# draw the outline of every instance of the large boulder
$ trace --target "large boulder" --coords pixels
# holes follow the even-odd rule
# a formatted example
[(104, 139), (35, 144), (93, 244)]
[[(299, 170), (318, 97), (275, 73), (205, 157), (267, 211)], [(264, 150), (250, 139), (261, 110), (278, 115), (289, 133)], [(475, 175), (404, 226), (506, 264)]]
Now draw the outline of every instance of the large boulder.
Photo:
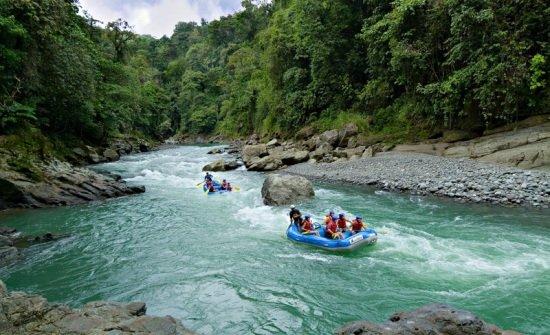
[(329, 130), (327, 131), (326, 131), (321, 134), (319, 139), (320, 141), (318, 146), (324, 144), (322, 143), (327, 143), (331, 145), (333, 147), (337, 146), (339, 139), (339, 132), (336, 130)]
[(247, 167), (249, 171), (273, 171), (278, 169), (283, 166), (281, 159), (275, 156), (271, 155), (260, 158), (258, 158), (252, 161), (248, 167)]
[(312, 184), (310, 181), (303, 177), (299, 176), (288, 175), (272, 174), (267, 177), (263, 184), (261, 192), (262, 194), (264, 204), (269, 205), (287, 205), (295, 202), (299, 200), (315, 196)]
[(281, 157), (281, 160), (283, 164), (288, 165), (292, 165), (307, 161), (309, 157), (309, 152), (304, 150), (291, 150), (284, 152)]
[(220, 159), (204, 166), (202, 170), (205, 171), (227, 171), (237, 169), (241, 164), (235, 160), (227, 161), (226, 162), (224, 159)]
[(338, 136), (338, 146), (343, 147), (349, 146), (348, 145), (348, 143), (350, 139), (354, 136), (358, 134), (358, 128), (356, 124), (352, 123), (349, 123), (344, 126), (344, 128), (339, 131)]
[(504, 331), (495, 326), (485, 322), (470, 312), (453, 308), (449, 306), (441, 304), (431, 304), (410, 312), (402, 312), (392, 315), (389, 320), (381, 324), (377, 324), (366, 321), (358, 321), (350, 323), (336, 330), (335, 334), (340, 335), (355, 335), (359, 334), (368, 335), (377, 335), (381, 334), (388, 335), (416, 334), (420, 335), (423, 334), (444, 335), (448, 334), (465, 335), (487, 335), (491, 334), (508, 335), (519, 335), (519, 333), (512, 331)]
[(115, 149), (109, 148), (105, 150), (104, 149), (103, 155), (106, 159), (112, 162), (112, 161), (116, 161), (120, 159), (120, 155)]
[(496, 163), (528, 169), (550, 165), (550, 140), (533, 143), (500, 151), (495, 152), (479, 158), (479, 161)]
[(264, 144), (259, 144), (255, 145), (245, 145), (242, 150), (242, 156), (244, 164), (248, 167), (252, 164), (253, 161), (266, 156), (268, 155), (267, 146)]
[(330, 144), (326, 143), (322, 143), (315, 151), (310, 152), (309, 157), (313, 159), (319, 160), (323, 158), (325, 156), (332, 153), (333, 152), (333, 148)]
[(298, 131), (295, 136), (296, 139), (299, 140), (307, 140), (312, 137), (315, 133), (313, 128), (308, 126), (306, 126)]

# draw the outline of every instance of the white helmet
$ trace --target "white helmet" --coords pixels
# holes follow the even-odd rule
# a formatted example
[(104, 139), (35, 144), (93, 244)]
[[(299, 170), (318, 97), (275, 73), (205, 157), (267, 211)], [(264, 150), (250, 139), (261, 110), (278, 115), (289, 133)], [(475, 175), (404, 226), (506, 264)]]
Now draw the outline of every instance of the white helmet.
[(295, 205), (291, 205), (290, 208), (293, 209), (295, 208)]

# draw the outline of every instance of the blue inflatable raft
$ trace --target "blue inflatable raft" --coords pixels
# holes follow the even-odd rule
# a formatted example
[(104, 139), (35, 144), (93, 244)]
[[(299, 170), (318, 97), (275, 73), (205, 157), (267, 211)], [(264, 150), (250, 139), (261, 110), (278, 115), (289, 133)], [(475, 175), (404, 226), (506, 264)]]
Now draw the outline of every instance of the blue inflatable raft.
[(213, 185), (215, 190), (215, 192), (209, 192), (207, 188), (206, 183), (203, 184), (203, 191), (209, 195), (220, 194), (230, 192), (221, 188), (221, 184), (219, 182), (215, 181), (213, 181)]
[(302, 234), (299, 230), (296, 225), (292, 224), (287, 228), (287, 236), (290, 240), (322, 248), (328, 250), (352, 250), (365, 245), (374, 244), (377, 240), (377, 233), (372, 229), (366, 229), (354, 235), (353, 235), (348, 231), (344, 233), (344, 238), (338, 240), (330, 239), (325, 237), (325, 228), (323, 227), (316, 229), (320, 236)]

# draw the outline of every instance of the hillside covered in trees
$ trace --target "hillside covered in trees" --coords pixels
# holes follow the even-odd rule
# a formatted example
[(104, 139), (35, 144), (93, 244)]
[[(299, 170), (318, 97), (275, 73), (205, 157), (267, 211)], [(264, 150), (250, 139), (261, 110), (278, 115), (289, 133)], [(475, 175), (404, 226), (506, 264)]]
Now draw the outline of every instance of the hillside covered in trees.
[(134, 34), (128, 23), (121, 21), (101, 24), (88, 15), (80, 15), (77, 1), (55, 0), (0, 0), (0, 135), (37, 131), (60, 142), (77, 141), (99, 145), (119, 136), (130, 135), (161, 139), (176, 134), (219, 134), (229, 137), (245, 136), (250, 134), (290, 136), (306, 125), (321, 131), (353, 121), (365, 134), (381, 134), (403, 139), (423, 139), (442, 129), (465, 129), (475, 132), (546, 112), (549, 100), (548, 79), (550, 10), (545, 1), (441, 0), (274, 0), (266, 4), (245, 0), (241, 11), (211, 22), (179, 23), (171, 37), (156, 38)]

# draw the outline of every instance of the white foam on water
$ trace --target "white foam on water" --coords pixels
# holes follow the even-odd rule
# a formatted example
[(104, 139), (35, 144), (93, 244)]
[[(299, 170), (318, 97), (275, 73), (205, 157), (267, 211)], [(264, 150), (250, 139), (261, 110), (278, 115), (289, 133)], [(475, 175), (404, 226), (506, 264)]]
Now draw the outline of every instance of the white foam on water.
[(135, 182), (153, 182), (157, 183), (162, 182), (162, 183), (174, 186), (195, 187), (194, 179), (188, 178), (184, 178), (176, 175), (164, 173), (160, 171), (156, 170), (145, 169), (140, 172), (140, 174), (134, 177), (125, 179), (126, 181)]
[(311, 254), (277, 254), (274, 256), (281, 258), (302, 258), (307, 260), (318, 261), (327, 263), (331, 261), (330, 260), (326, 258), (319, 255)]
[(285, 212), (281, 210), (276, 210), (268, 206), (248, 207), (240, 208), (233, 216), (238, 220), (246, 222), (250, 225), (251, 228), (267, 228), (272, 231), (274, 228), (279, 227), (279, 229), (274, 229), (278, 231), (282, 227), (286, 228), (289, 221), (289, 219)]

